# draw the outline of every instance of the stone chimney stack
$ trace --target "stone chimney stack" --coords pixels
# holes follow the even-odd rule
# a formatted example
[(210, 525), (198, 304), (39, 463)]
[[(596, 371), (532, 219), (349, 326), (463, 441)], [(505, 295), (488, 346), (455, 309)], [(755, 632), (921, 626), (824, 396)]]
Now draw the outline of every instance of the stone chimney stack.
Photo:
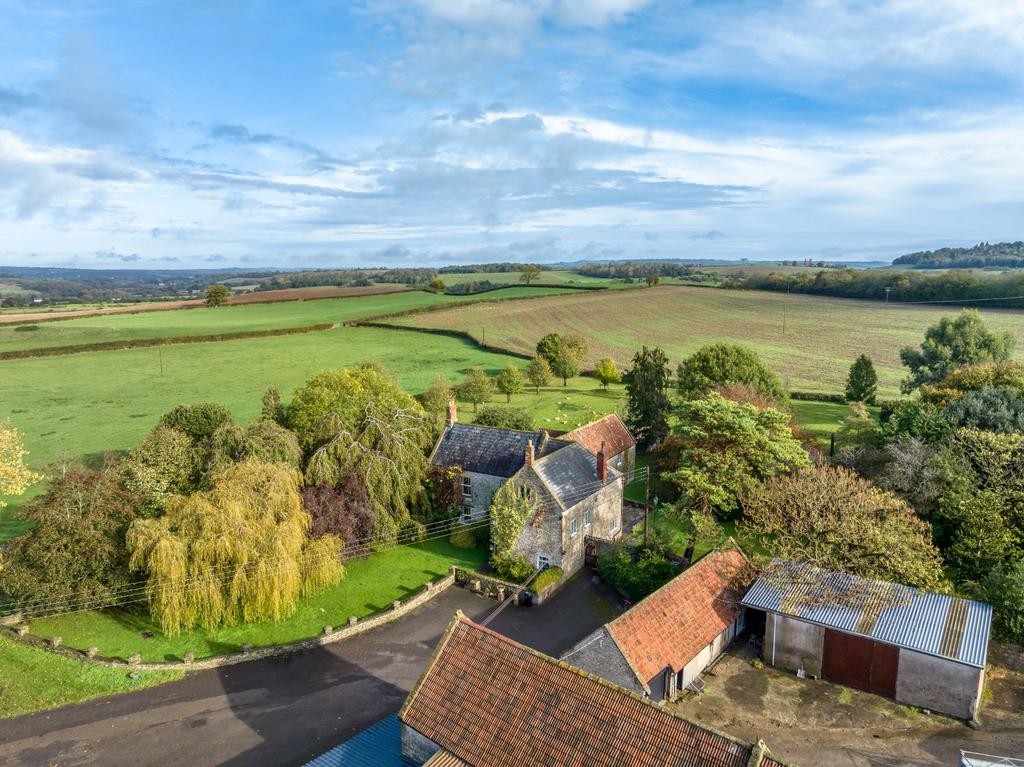
[(533, 440), (528, 440), (525, 449), (525, 465), (529, 467), (534, 464), (535, 455), (534, 448), (534, 444)]
[(597, 476), (598, 480), (602, 482), (606, 481), (607, 472), (606, 469), (606, 465), (605, 442), (602, 440), (600, 449), (596, 456)]
[(455, 398), (450, 398), (448, 404), (448, 408), (447, 425), (454, 425), (457, 421), (457, 404)]

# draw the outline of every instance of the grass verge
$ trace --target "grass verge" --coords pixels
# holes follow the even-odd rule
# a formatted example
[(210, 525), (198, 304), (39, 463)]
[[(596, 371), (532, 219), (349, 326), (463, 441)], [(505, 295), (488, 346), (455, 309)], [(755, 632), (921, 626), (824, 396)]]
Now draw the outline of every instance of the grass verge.
[(346, 563), (347, 575), (341, 583), (315, 596), (302, 599), (295, 614), (279, 623), (263, 622), (223, 628), (211, 631), (195, 630), (173, 637), (166, 636), (149, 616), (115, 610), (83, 612), (30, 622), (32, 634), (46, 638), (59, 635), (65, 645), (82, 649), (95, 646), (103, 657), (126, 659), (137, 652), (145, 662), (179, 661), (186, 652), (192, 652), (196, 659), (240, 651), (242, 644), (248, 642), (254, 647), (291, 643), (320, 634), (325, 625), (344, 626), (350, 616), (364, 617), (390, 608), (393, 599), (405, 600), (418, 592), (426, 581), (436, 580), (447, 574), (449, 564), (473, 569), (486, 562), (487, 552), (481, 547), (470, 550), (459, 549), (443, 539), (395, 549)]

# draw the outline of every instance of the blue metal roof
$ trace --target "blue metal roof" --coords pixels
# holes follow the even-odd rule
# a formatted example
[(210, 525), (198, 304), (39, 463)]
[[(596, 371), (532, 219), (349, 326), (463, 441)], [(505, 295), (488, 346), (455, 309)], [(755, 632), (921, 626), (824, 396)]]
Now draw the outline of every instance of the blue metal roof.
[(776, 560), (754, 584), (742, 601), (743, 606), (792, 616), (806, 621), (981, 668), (985, 666), (992, 615), (992, 606), (978, 602), (924, 591), (911, 587), (824, 570), (800, 563)]
[(403, 760), (401, 754), (401, 728), (397, 714), (393, 714), (359, 733), (347, 741), (307, 763), (304, 767), (409, 767), (409, 763)]

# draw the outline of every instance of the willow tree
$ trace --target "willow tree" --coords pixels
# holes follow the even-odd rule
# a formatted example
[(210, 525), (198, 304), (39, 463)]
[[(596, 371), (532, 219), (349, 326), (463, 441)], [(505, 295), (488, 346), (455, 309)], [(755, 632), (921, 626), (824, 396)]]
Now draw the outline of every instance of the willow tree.
[(393, 541), (410, 517), (410, 507), (421, 494), (427, 472), (426, 452), (432, 439), (430, 425), (417, 405), (414, 409), (385, 409), (372, 401), (365, 406), (362, 419), (352, 427), (341, 414), (329, 414), (322, 422), (315, 441), (321, 443), (311, 456), (306, 466), (306, 479), (309, 484), (329, 483), (336, 486), (350, 473), (362, 479), (370, 495), (371, 505), (377, 521), (377, 536), (381, 542)]
[(299, 473), (283, 465), (248, 461), (233, 465), (214, 478), (212, 490), (170, 499), (164, 517), (134, 521), (126, 536), (132, 570), (147, 572), (146, 594), (151, 613), (168, 636), (197, 627), (207, 628), (268, 620), (278, 621), (294, 612), (300, 596), (312, 594), (341, 580), (345, 573), (341, 561), (342, 543), (335, 535), (309, 539), (310, 517), (301, 504)]

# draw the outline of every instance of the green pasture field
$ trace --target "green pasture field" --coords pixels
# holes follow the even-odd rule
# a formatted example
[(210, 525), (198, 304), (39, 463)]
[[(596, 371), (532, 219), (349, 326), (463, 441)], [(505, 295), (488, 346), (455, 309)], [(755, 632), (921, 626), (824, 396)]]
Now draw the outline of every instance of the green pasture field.
[[(299, 335), (35, 358), (0, 361), (0, 401), (15, 427), (23, 432), (30, 466), (40, 469), (59, 458), (80, 455), (96, 458), (106, 451), (127, 450), (153, 428), (160, 416), (178, 404), (211, 401), (223, 404), (243, 423), (253, 419), (260, 411), (262, 395), (268, 387), (276, 386), (287, 397), (317, 371), (355, 366), (365, 361), (377, 361), (393, 371), (407, 391), (423, 392), (439, 372), (457, 383), (468, 368), (479, 364), (493, 376), (510, 362), (523, 366), (526, 361), (480, 350), (469, 342), (446, 336), (371, 328), (341, 327), (328, 331)], [(618, 407), (623, 388), (600, 389), (593, 378), (572, 379), (568, 389), (557, 386), (542, 390), (540, 396), (528, 391), (513, 398), (513, 403), (529, 408), (538, 426), (567, 429)], [(0, 511), (0, 541), (17, 533), (21, 526), (12, 515), (15, 503)], [(464, 407), (462, 420), (472, 420), (471, 408)]]
[(132, 672), (80, 661), (16, 642), (0, 636), (0, 718), (7, 717), (143, 688), (179, 679), (184, 675), (179, 671), (146, 671)]
[[(389, 609), (394, 600), (404, 600), (416, 594), (427, 581), (435, 581), (445, 576), (451, 564), (474, 570), (486, 561), (488, 553), (485, 547), (468, 550), (458, 549), (442, 538), (413, 546), (404, 546), (346, 563), (346, 577), (338, 584), (314, 596), (301, 599), (296, 614), (278, 623), (270, 621), (223, 628), (213, 631), (193, 630), (174, 637), (165, 636), (150, 616), (117, 610), (80, 612), (30, 622), (30, 633), (45, 638), (59, 635), (65, 645), (82, 649), (95, 646), (104, 657), (125, 659), (138, 652), (145, 662), (179, 661), (187, 651), (197, 658), (239, 652), (246, 641), (256, 647), (295, 642), (320, 634), (325, 625), (339, 627), (347, 624), (349, 616), (363, 617)], [(153, 637), (143, 638), (142, 632), (153, 632)]]
[[(602, 356), (613, 356), (622, 368), (642, 344), (664, 348), (673, 366), (702, 345), (719, 341), (739, 342), (753, 347), (792, 389), (826, 393), (842, 392), (851, 362), (862, 352), (872, 357), (879, 375), (879, 394), (894, 397), (905, 374), (898, 357), (901, 346), (921, 344), (926, 328), (945, 315), (956, 315), (960, 310), (779, 293), (691, 287), (663, 286), (616, 293), (590, 292), (504, 305), (498, 314), (485, 307), (456, 307), (397, 320), (401, 325), (462, 330), (478, 338), (485, 332), (488, 343), (515, 351), (531, 352), (538, 338), (549, 332), (577, 333), (587, 338), (591, 348), (587, 364), (592, 365)], [(992, 329), (1011, 329), (1018, 337), (1016, 356), (1024, 357), (1024, 313), (1007, 310), (983, 310), (983, 316)]]
[[(211, 308), (193, 308), (76, 318), (39, 323), (32, 331), (19, 330), (19, 326), (0, 326), (0, 352), (113, 341), (210, 335), (225, 333), (300, 327), (332, 322), (339, 323), (377, 315), (431, 306), (464, 302), (471, 298), (435, 294), (422, 291), (392, 293), (302, 301), (284, 301), (262, 304), (244, 304)], [(480, 295), (476, 299), (490, 300), (559, 294), (556, 288), (532, 287), (508, 291), (497, 291)]]

